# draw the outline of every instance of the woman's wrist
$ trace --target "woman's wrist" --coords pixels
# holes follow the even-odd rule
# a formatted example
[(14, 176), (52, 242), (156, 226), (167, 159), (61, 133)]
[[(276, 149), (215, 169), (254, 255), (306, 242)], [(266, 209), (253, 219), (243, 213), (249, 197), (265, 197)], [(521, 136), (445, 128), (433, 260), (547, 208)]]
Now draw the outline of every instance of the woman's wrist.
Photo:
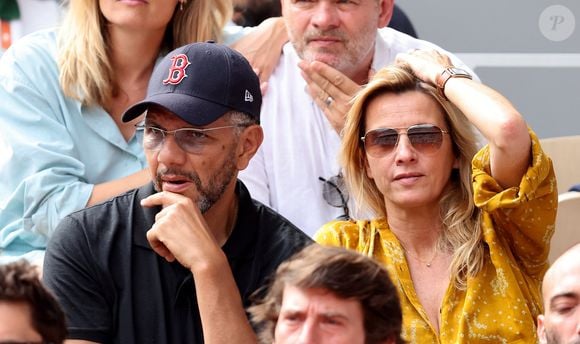
[(436, 80), (436, 87), (439, 93), (444, 99), (448, 100), (445, 94), (445, 87), (448, 81), (452, 78), (463, 78), (472, 79), (472, 76), (466, 71), (460, 68), (451, 66), (445, 68), (438, 76)]

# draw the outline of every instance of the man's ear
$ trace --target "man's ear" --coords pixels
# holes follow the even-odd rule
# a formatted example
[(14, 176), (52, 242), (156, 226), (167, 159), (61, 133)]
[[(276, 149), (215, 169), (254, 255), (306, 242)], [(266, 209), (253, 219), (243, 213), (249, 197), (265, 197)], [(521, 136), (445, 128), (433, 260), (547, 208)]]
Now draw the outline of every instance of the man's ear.
[(392, 17), (394, 4), (394, 0), (379, 0), (379, 15), (378, 26), (376, 27), (381, 28), (386, 27), (389, 23)]
[(244, 170), (248, 165), (252, 157), (255, 155), (263, 140), (263, 131), (261, 125), (251, 125), (243, 130), (243, 131), (240, 135), (237, 150), (237, 158), (236, 165), (238, 170)]
[(545, 327), (544, 326), (544, 315), (540, 314), (537, 319), (537, 334), (539, 339), (539, 343), (542, 344), (543, 344), (547, 343)]

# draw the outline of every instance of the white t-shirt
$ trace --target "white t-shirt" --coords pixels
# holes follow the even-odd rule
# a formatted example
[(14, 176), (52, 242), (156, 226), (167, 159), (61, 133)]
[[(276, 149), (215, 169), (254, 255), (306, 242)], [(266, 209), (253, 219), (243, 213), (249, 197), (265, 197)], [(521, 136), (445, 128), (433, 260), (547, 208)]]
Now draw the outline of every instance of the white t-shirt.
[[(321, 110), (307, 92), (305, 82), (297, 65), (300, 60), (291, 43), (287, 43), (283, 48), (283, 53), (276, 68), (268, 82), (268, 90), (263, 100), (261, 111), (261, 122), (264, 132), (264, 142), (246, 170), (242, 171), (239, 176), (248, 188), (253, 198), (273, 208), (305, 232), (311, 236), (326, 222), (333, 220), (344, 213), (343, 208), (330, 206), (323, 198), (323, 183), (318, 177), (327, 179), (338, 174), (340, 169), (337, 159), (337, 155), (340, 147), (340, 137)], [(441, 50), (452, 57), (454, 65), (470, 70), (454, 56), (431, 43), (417, 39), (389, 28), (378, 30), (372, 68), (377, 70), (391, 63), (398, 53), (421, 48)], [(350, 203), (351, 217), (360, 218), (355, 212), (351, 196)]]

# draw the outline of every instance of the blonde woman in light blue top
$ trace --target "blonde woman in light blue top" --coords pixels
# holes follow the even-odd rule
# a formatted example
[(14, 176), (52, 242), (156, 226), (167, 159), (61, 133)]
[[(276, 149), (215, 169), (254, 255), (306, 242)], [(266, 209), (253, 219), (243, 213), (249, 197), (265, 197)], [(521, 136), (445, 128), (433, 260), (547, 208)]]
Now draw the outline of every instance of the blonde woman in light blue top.
[[(129, 105), (144, 98), (151, 72), (159, 57), (177, 47), (193, 41), (220, 40), (226, 23), (231, 17), (231, 3), (226, 0), (152, 0), (138, 4), (108, 0), (71, 1), (61, 29), (38, 32), (18, 40), (0, 59), (0, 264), (22, 256), (40, 264), (47, 241), (61, 218), (68, 214), (144, 184), (150, 179), (144, 169), (146, 163), (134, 125), (140, 118), (130, 123), (122, 123), (120, 116)], [(241, 33), (232, 29), (225, 31), (227, 42)]]

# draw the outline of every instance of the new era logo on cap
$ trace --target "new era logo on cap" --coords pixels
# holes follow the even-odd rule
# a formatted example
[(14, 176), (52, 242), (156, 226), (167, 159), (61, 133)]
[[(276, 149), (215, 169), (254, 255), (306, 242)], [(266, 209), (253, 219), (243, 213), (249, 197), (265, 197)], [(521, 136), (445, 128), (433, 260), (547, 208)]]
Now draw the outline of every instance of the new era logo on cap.
[(243, 99), (247, 102), (253, 102), (253, 97), (251, 93), (246, 89), (245, 92), (245, 99)]
[(162, 81), (166, 86), (167, 84), (178, 85), (185, 78), (188, 76), (185, 71), (188, 66), (192, 64), (189, 62), (187, 55), (183, 54), (178, 54), (170, 58), (172, 63), (169, 69), (169, 74), (167, 78)]

